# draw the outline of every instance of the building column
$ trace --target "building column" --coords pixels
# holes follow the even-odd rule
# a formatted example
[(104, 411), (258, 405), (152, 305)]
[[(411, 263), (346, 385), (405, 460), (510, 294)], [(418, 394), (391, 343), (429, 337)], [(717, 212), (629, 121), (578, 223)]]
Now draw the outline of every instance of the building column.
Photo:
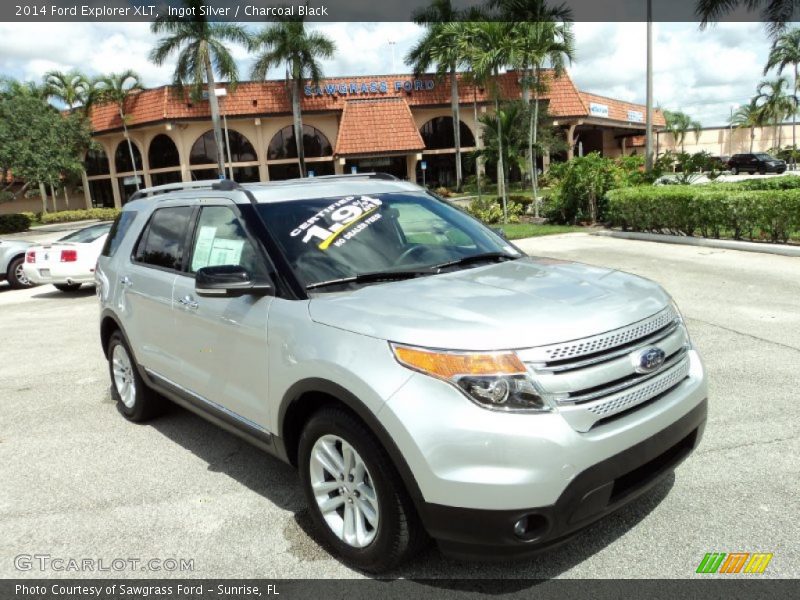
[(336, 175), (340, 175), (344, 174), (344, 166), (343, 162), (345, 157), (334, 157), (334, 172)]
[(570, 160), (574, 158), (574, 134), (577, 123), (568, 126), (566, 133), (567, 153), (567, 160)]
[(416, 169), (418, 161), (418, 154), (415, 153), (406, 155), (407, 171), (407, 177), (410, 182), (416, 183)]
[(140, 151), (142, 160), (142, 182), (139, 187), (146, 188), (152, 187), (152, 180), (150, 174), (149, 158), (148, 153), (149, 141), (147, 145), (142, 144), (142, 151)]
[(624, 157), (626, 154), (626, 137), (622, 137), (621, 140), (621, 144), (622, 156)]
[[(109, 158), (109, 170), (111, 178), (112, 192), (114, 203), (114, 208), (121, 209), (122, 205), (117, 176), (115, 160), (115, 154), (109, 151), (105, 148), (107, 157)], [(116, 145), (111, 145), (115, 148), (116, 148)]]
[(256, 138), (257, 148), (256, 152), (259, 163), (258, 167), (259, 171), (259, 178), (261, 182), (269, 182), (269, 173), (267, 163), (267, 154), (268, 150), (264, 139), (261, 118), (255, 118), (254, 123), (256, 131)]

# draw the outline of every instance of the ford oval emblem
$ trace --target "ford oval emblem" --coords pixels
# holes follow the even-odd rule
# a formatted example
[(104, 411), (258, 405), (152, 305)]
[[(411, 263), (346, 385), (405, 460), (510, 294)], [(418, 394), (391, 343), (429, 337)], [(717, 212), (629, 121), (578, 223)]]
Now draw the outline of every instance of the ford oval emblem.
[(665, 361), (666, 355), (664, 351), (657, 347), (648, 347), (637, 352), (631, 355), (633, 365), (637, 373), (650, 373), (661, 367)]

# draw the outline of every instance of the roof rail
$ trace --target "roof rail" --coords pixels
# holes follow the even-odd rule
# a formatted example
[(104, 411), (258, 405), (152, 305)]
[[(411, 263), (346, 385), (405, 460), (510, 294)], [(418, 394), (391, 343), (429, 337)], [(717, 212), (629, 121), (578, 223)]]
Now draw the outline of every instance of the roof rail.
[(183, 182), (167, 184), (142, 189), (135, 192), (131, 197), (129, 201), (165, 193), (172, 191), (177, 191), (197, 189), (208, 189), (226, 191), (230, 191), (236, 189), (241, 189), (241, 185), (235, 181), (227, 179), (223, 180), (204, 180), (189, 182)]
[(388, 173), (380, 172), (366, 172), (364, 173), (360, 173), (340, 174), (317, 176), (304, 179), (305, 181), (324, 180), (346, 179), (351, 178), (362, 178), (386, 180), (399, 180), (397, 177)]

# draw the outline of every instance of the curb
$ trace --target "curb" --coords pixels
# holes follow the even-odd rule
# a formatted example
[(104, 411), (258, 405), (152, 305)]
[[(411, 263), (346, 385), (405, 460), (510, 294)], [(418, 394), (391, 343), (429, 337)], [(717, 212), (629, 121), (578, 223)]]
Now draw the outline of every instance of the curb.
[(592, 235), (651, 242), (705, 247), (750, 252), (763, 253), (793, 257), (800, 257), (800, 246), (791, 246), (783, 244), (762, 243), (730, 240), (724, 240), (662, 234), (655, 234), (635, 232), (627, 232), (604, 230), (589, 233)]

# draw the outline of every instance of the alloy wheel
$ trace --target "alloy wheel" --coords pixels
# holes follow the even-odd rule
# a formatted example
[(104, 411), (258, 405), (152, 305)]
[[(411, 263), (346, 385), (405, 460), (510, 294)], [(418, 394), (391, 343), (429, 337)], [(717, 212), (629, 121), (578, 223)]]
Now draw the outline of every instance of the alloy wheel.
[(136, 397), (136, 384), (131, 361), (126, 350), (121, 344), (117, 344), (113, 349), (112, 358), (112, 363), (114, 382), (117, 391), (125, 407), (129, 409), (133, 407)]

